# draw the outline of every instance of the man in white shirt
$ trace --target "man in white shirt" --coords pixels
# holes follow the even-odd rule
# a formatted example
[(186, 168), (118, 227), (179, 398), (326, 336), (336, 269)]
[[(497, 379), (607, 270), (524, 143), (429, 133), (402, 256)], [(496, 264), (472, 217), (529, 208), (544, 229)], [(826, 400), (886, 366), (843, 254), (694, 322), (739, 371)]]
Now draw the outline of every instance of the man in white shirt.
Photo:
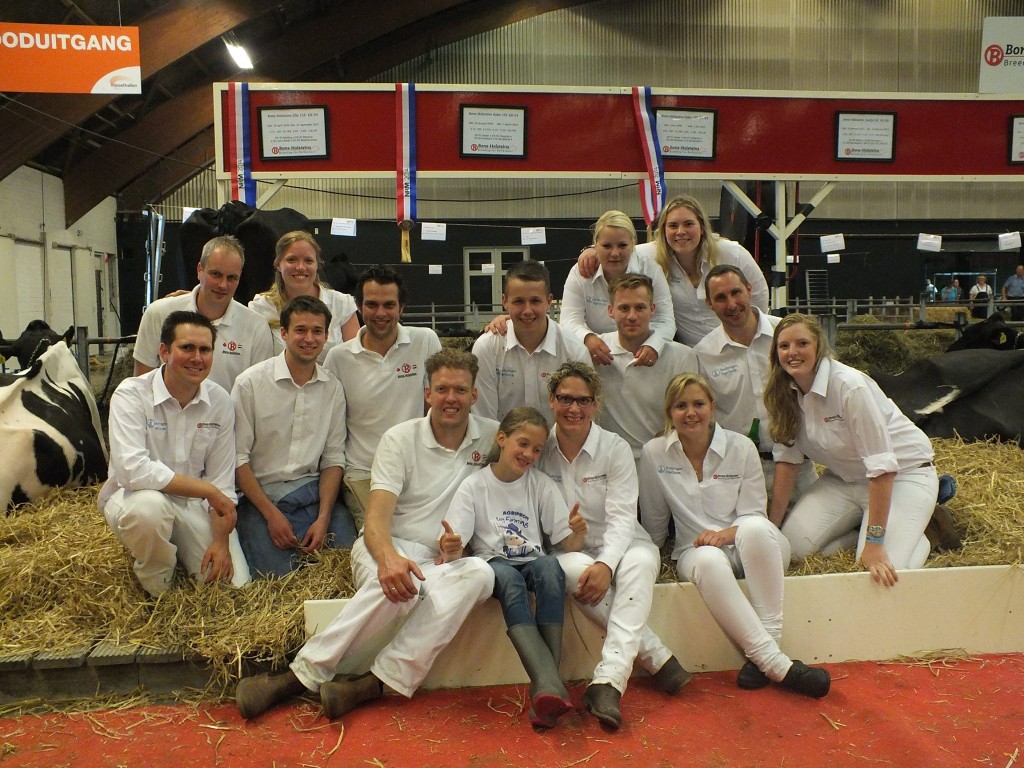
[[(763, 400), (764, 389), (768, 378), (773, 332), (780, 319), (760, 311), (751, 301), (751, 285), (739, 268), (729, 264), (719, 264), (706, 275), (704, 289), (707, 303), (720, 320), (721, 325), (707, 334), (695, 347), (700, 373), (705, 376), (716, 394), (715, 407), (716, 421), (726, 428), (748, 436), (757, 446), (769, 496), (772, 490), (775, 465), (772, 454), (774, 444), (770, 432), (770, 422)], [(804, 461), (798, 473), (794, 500), (813, 483), (817, 476), (812, 462)]]
[(664, 394), (669, 383), (679, 372), (697, 372), (697, 358), (689, 347), (674, 341), (665, 341), (656, 362), (650, 367), (636, 364), (636, 352), (654, 336), (650, 321), (655, 310), (652, 281), (647, 275), (627, 273), (613, 280), (609, 288), (608, 313), (618, 330), (600, 336), (611, 353), (611, 365), (596, 367), (605, 395), (598, 419), (600, 425), (624, 438), (631, 448), (634, 460), (638, 463), (642, 446), (665, 428)]
[(237, 378), (231, 395), (235, 410), (236, 480), (243, 497), (238, 508), (238, 534), (251, 571), (255, 576), (283, 576), (299, 566), (301, 556), (326, 546), (350, 547), (357, 536), (351, 515), (339, 499), (345, 460), (345, 393), (340, 383), (316, 362), (326, 341), (332, 313), (320, 299), (301, 295), (287, 304), (280, 316), (280, 333), (286, 349), (280, 355), (252, 366)]
[(109, 476), (98, 497), (98, 505), (111, 529), (135, 556), (134, 571), (144, 590), (156, 597), (170, 588), (178, 560), (191, 575), (206, 582), (228, 581), (237, 586), (249, 581), (249, 572), (234, 530), (236, 519), (234, 476), (234, 413), (227, 392), (206, 382), (212, 362), (216, 332), (211, 322), (199, 313), (179, 311), (169, 314), (161, 329), (160, 358), (165, 365), (141, 376), (123, 380), (111, 398), (109, 418), (110, 461)]
[(158, 299), (147, 308), (140, 323), (134, 350), (134, 375), (141, 375), (160, 365), (158, 350), (160, 330), (164, 319), (173, 311), (184, 310), (197, 312), (210, 320), (217, 330), (218, 340), (209, 379), (230, 392), (236, 376), (253, 364), (270, 358), (273, 354), (273, 339), (266, 321), (259, 315), (233, 299), (244, 263), (243, 246), (234, 236), (219, 236), (205, 243), (197, 269), (199, 285), (190, 292)]
[(510, 325), (505, 336), (487, 332), (475, 341), (473, 351), (479, 360), (480, 372), (478, 382), (479, 398), (472, 412), (500, 421), (513, 407), (526, 406), (537, 408), (550, 422), (552, 414), (548, 401), (547, 378), (564, 362), (571, 360), (590, 363), (590, 354), (578, 340), (564, 331), (547, 316), (554, 296), (550, 293), (550, 276), (545, 266), (535, 261), (524, 261), (514, 265), (506, 275), (502, 303), (509, 315)]
[(406, 290), (400, 275), (390, 266), (374, 265), (363, 271), (355, 290), (355, 298), (364, 322), (356, 337), (328, 351), (324, 367), (342, 383), (347, 403), (346, 416), (345, 470), (343, 484), (344, 500), (357, 525), (361, 527), (370, 492), (370, 471), (377, 446), (383, 434), (395, 424), (424, 415), (423, 391), (428, 387), (425, 363), (430, 356), (441, 350), (441, 344), (434, 330), (401, 325), (399, 321), (406, 302)]
[[(458, 487), (468, 475), (486, 465), (498, 423), (469, 413), (477, 394), (474, 383), (478, 363), (471, 354), (448, 348), (427, 359), (429, 386), (424, 395), (430, 409), (425, 417), (404, 422), (388, 430), (380, 441), (371, 472), (371, 489), (364, 531), (352, 548), (353, 573), (358, 590), (336, 619), (305, 643), (288, 671), (274, 676), (262, 675), (241, 680), (236, 691), (236, 702), (244, 718), (255, 717), (284, 698), (318, 690), (327, 717), (336, 718), (363, 702), (380, 697), (383, 683), (411, 698), (442, 649), (448, 644), (472, 609), (493, 594), (493, 571), (483, 559), (471, 557), (438, 564), (441, 524)], [(368, 672), (360, 677), (332, 681), (339, 662), (392, 621), (408, 614), (408, 618), (395, 636), (376, 656)]]

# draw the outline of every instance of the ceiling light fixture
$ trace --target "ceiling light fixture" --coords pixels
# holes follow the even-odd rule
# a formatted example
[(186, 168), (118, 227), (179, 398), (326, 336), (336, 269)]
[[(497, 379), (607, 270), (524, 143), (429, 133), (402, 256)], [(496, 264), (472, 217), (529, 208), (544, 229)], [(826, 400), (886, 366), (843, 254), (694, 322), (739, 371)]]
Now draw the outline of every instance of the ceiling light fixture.
[(223, 43), (237, 66), (241, 69), (254, 69), (253, 64), (246, 50), (237, 40), (237, 39), (232, 31), (221, 37)]

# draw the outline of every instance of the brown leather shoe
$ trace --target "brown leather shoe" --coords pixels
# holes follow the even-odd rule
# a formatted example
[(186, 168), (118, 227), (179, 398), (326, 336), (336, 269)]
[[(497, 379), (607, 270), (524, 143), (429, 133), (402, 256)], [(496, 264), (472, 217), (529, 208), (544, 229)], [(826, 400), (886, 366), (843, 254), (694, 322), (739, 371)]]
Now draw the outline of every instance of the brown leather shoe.
[(299, 695), (307, 689), (290, 669), (277, 675), (262, 674), (240, 680), (236, 688), (236, 705), (244, 718), (250, 719), (263, 713), (281, 700)]
[(367, 672), (363, 675), (341, 680), (336, 680), (322, 684), (320, 688), (320, 698), (326, 716), (330, 719), (340, 717), (362, 703), (379, 698), (382, 694), (382, 682), (371, 673)]

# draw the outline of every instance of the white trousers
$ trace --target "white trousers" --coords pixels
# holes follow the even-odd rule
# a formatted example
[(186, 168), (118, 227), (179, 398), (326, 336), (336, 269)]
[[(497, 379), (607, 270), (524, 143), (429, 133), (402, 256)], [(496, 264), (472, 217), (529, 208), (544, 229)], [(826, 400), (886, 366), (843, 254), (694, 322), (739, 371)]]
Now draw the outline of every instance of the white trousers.
[[(597, 605), (574, 604), (596, 625), (606, 630), (601, 658), (593, 674), (592, 682), (610, 684), (621, 694), (625, 692), (635, 658), (650, 673), (656, 673), (673, 654), (646, 624), (651, 609), (654, 585), (661, 568), (661, 560), (658, 548), (648, 539), (635, 538), (620, 559), (611, 587)], [(596, 562), (592, 553), (571, 552), (558, 554), (557, 558), (565, 574), (566, 595), (571, 597), (584, 570)]]
[(369, 670), (380, 680), (406, 697), (411, 697), (428, 673), (440, 651), (449, 643), (473, 608), (490, 597), (493, 590), (493, 571), (483, 558), (466, 557), (447, 564), (435, 565), (432, 552), (421, 544), (395, 539), (393, 543), (401, 554), (417, 563), (425, 578), (423, 582), (413, 577), (419, 595), (409, 601), (393, 603), (385, 596), (377, 580), (377, 567), (361, 536), (352, 546), (353, 573), (358, 590), (335, 619), (323, 630), (308, 640), (291, 665), (292, 671), (307, 688), (314, 691), (335, 676), (337, 667), (346, 654), (357, 649), (393, 620), (409, 613), (408, 619), (388, 645), (376, 656)]
[[(782, 681), (793, 662), (778, 648), (782, 633), (784, 564), (789, 562), (789, 542), (766, 517), (744, 517), (739, 521), (735, 545), (722, 547), (704, 546), (687, 548), (676, 562), (679, 577), (694, 583), (716, 621), (727, 635), (760, 670), (773, 681)], [(749, 595), (749, 601), (737, 582), (737, 576), (745, 576)]]
[[(150, 595), (158, 596), (170, 589), (176, 563), (180, 561), (190, 575), (199, 581), (206, 577), (201, 571), (202, 560), (213, 539), (209, 513), (201, 500), (168, 495), (154, 490), (127, 491), (122, 488), (113, 494), (103, 509), (107, 524), (135, 558), (133, 570), (142, 586)], [(231, 584), (240, 586), (250, 582), (250, 573), (235, 530), (229, 536), (229, 550), (234, 571)]]
[[(827, 469), (796, 504), (785, 520), (781, 530), (791, 543), (793, 558), (801, 559), (815, 552), (826, 554), (856, 545), (859, 558), (865, 542), (869, 491), (867, 482), (848, 483)], [(931, 549), (924, 531), (934, 511), (938, 492), (938, 480), (935, 467), (929, 466), (901, 472), (895, 478), (884, 544), (891, 562), (896, 569), (915, 569), (923, 566)]]

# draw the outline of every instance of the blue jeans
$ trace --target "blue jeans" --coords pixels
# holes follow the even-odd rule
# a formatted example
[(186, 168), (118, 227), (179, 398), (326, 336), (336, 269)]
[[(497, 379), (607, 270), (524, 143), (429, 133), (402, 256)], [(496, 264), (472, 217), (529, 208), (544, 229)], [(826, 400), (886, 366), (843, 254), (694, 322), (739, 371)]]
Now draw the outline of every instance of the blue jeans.
[[(246, 499), (241, 498), (238, 505), (237, 528), (242, 548), (254, 578), (286, 575), (297, 568), (304, 553), (297, 549), (279, 549), (272, 540), (265, 520), (257, 508)], [(300, 542), (319, 515), (319, 478), (314, 479), (279, 500), (276, 505), (289, 522), (296, 537)], [(351, 515), (341, 500), (341, 493), (333, 508), (325, 547), (350, 547), (358, 535)]]
[[(495, 576), (493, 595), (501, 604), (506, 626), (510, 628), (521, 624), (556, 625), (563, 624), (564, 608), (564, 573), (557, 559), (550, 554), (527, 562), (512, 562), (499, 557), (488, 560)], [(528, 594), (531, 590), (536, 595), (536, 619), (531, 611)]]

